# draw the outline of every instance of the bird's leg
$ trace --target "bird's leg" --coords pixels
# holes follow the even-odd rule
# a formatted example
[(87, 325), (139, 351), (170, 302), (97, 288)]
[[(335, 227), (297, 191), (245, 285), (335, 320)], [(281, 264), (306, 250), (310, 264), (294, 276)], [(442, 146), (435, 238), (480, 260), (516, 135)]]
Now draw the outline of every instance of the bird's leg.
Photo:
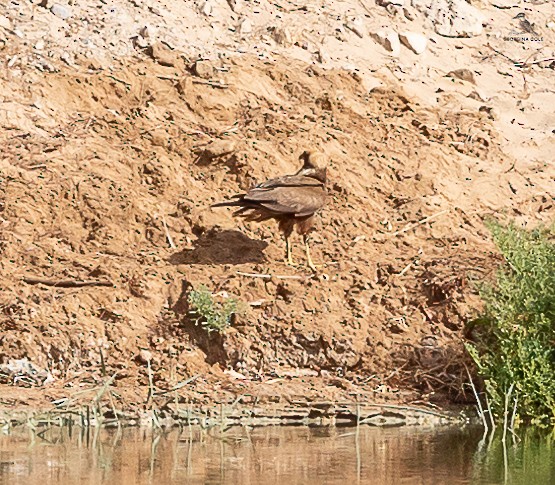
[(310, 249), (309, 244), (309, 236), (305, 234), (304, 236), (303, 234), (303, 240), (305, 245), (305, 249), (307, 258), (307, 262), (310, 269), (315, 272), (317, 271), (317, 267), (314, 263), (311, 257)]
[(290, 239), (290, 235), (285, 235), (286, 247), (286, 264), (291, 266), (295, 264), (294, 263), (292, 257), (292, 249)]

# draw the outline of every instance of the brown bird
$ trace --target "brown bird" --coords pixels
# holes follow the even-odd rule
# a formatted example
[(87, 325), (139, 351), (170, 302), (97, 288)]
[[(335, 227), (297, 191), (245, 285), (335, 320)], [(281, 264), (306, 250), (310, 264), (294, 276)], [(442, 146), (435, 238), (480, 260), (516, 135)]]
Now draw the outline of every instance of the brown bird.
[(311, 258), (308, 235), (312, 228), (315, 215), (325, 204), (327, 194), (326, 187), (326, 158), (321, 152), (313, 151), (304, 151), (298, 159), (303, 161), (303, 167), (295, 174), (274, 178), (255, 186), (246, 193), (234, 196), (232, 200), (222, 202), (212, 205), (212, 207), (230, 206), (239, 208), (232, 215), (242, 217), (246, 220), (259, 222), (274, 219), (278, 221), (278, 227), (285, 237), (286, 247), (286, 264), (293, 264), (290, 237), (295, 227), (298, 233), (302, 235), (305, 247), (308, 265), (315, 272), (316, 267)]

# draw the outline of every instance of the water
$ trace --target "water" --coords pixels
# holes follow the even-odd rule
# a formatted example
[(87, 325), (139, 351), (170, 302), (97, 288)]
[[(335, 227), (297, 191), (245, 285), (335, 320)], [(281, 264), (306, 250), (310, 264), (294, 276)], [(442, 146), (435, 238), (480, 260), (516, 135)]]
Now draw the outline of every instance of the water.
[(222, 433), (220, 429), (207, 431), (195, 428), (158, 433), (134, 428), (85, 432), (58, 428), (48, 429), (39, 436), (28, 431), (17, 431), (0, 437), (0, 483), (19, 484), (173, 484), (314, 484), (500, 484), (504, 483), (534, 485), (555, 484), (555, 449), (550, 438), (542, 438), (532, 432), (525, 433), (519, 445), (508, 444), (505, 455), (500, 439), (482, 441), (481, 429), (475, 428), (460, 429), (384, 428), (362, 427), (357, 430), (353, 428), (265, 427), (261, 428), (233, 428)]

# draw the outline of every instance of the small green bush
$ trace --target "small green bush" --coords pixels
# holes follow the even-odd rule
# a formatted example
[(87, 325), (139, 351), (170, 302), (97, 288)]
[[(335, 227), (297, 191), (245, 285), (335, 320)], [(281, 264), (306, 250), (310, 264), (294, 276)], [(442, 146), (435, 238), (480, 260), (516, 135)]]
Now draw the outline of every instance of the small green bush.
[[(502, 417), (505, 404), (505, 397), (511, 385), (514, 384), (514, 396), (517, 404), (516, 417), (535, 424), (555, 424), (555, 245), (553, 241), (553, 230), (539, 229), (529, 231), (512, 225), (503, 226), (496, 222), (490, 222), (488, 226), (492, 233), (494, 240), (505, 260), (505, 265), (499, 270), (495, 285), (483, 285), (480, 292), (485, 304), (484, 315), (470, 323), (474, 328), (475, 341), (466, 345), (470, 354), (477, 365), (479, 373), (483, 378), (491, 410), (498, 419)], [(514, 402), (512, 398), (508, 412), (512, 412)]]
[(233, 298), (226, 298), (221, 302), (215, 301), (214, 296), (206, 286), (202, 285), (198, 288), (191, 291), (188, 296), (188, 302), (190, 306), (190, 314), (196, 317), (196, 323), (202, 325), (209, 332), (215, 331), (221, 332), (230, 326), (232, 317), (235, 314), (243, 313), (244, 310), (240, 302)]

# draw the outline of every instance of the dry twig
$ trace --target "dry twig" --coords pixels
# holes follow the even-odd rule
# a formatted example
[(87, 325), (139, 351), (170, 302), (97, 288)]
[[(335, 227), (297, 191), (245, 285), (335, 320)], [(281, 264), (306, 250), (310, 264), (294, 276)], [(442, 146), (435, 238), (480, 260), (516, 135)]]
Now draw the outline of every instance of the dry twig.
[(113, 287), (114, 283), (110, 281), (104, 280), (55, 280), (42, 278), (30, 277), (23, 277), (23, 281), (28, 284), (42, 284), (47, 286), (51, 286), (65, 288), (74, 288), (90, 286), (98, 286)]

